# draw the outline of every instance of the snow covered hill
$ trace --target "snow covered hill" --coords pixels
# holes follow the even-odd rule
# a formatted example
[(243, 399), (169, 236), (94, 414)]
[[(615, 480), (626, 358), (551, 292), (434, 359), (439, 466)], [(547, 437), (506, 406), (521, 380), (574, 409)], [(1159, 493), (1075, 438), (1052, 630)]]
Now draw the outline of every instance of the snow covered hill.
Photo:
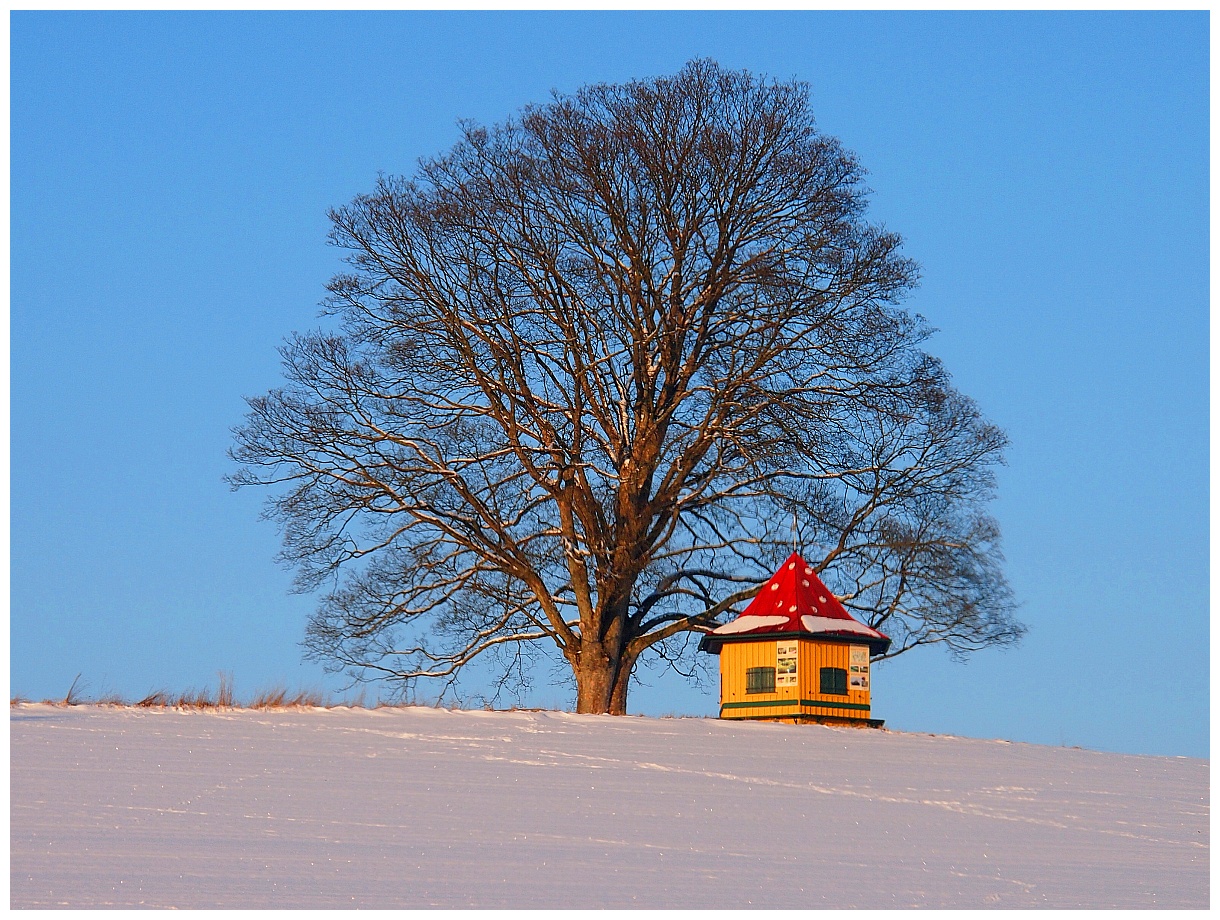
[(22, 704), (10, 708), (11, 907), (526, 907), (811, 908), (836, 907), (1207, 907), (1209, 895), (1209, 762), (861, 729), (533, 712), (460, 712), (426, 709), (195, 712)]

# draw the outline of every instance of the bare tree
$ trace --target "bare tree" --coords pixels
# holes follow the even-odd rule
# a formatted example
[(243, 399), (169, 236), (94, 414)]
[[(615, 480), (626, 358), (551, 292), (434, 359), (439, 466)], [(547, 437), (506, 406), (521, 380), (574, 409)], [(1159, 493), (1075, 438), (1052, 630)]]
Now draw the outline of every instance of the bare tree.
[(865, 223), (863, 172), (853, 155), (814, 127), (805, 84), (770, 81), (696, 60), (670, 78), (583, 88), (490, 129), (470, 124), (447, 156), (421, 162), (415, 178), (382, 177), (374, 191), (331, 213), (333, 242), (347, 251), (350, 271), (331, 280), (327, 305), (337, 332), (294, 336), (283, 348), (287, 386), (253, 399), (231, 455), (242, 465), (232, 482), (280, 487), (268, 503), (303, 591), (332, 584), (306, 633), (309, 653), (362, 678), (450, 678), (475, 658), (495, 652), (508, 670), (527, 675), (539, 655), (561, 658), (575, 675), (577, 711), (624, 713), (632, 669), (647, 652), (678, 661), (692, 634), (709, 631), (748, 599), (790, 550), (795, 519), (807, 557), (859, 618), (894, 637), (893, 654), (938, 642), (959, 653), (1021, 637), (1001, 568), (996, 524), (984, 512), (1005, 440), (921, 347), (930, 329), (898, 305), (916, 281), (916, 267), (899, 254), (899, 237)]

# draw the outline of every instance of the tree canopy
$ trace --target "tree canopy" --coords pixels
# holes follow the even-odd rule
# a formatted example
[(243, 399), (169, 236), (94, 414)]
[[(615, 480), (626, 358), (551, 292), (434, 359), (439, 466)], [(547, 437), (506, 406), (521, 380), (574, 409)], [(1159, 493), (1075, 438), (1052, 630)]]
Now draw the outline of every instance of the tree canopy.
[(632, 669), (646, 655), (682, 662), (697, 639), (741, 607), (792, 548), (794, 519), (803, 553), (854, 616), (894, 638), (890, 656), (938, 643), (958, 654), (1020, 639), (994, 521), (986, 512), (1006, 439), (923, 348), (931, 329), (901, 306), (918, 278), (896, 235), (867, 222), (864, 171), (851, 153), (815, 127), (807, 86), (730, 71), (703, 59), (666, 78), (583, 87), (490, 128), (467, 123), (452, 151), (420, 163), (414, 177), (382, 176), (373, 191), (332, 212), (332, 241), (347, 252), (348, 270), (331, 280), (326, 306), (335, 330), (294, 336), (282, 347), (286, 385), (249, 401), (249, 416), (235, 433), (236, 485), (272, 486), (267, 512), (284, 530), (284, 559), (296, 569), (300, 590), (326, 590), (306, 633), (309, 653), (361, 677), (449, 679), (481, 655), (524, 674), (542, 656), (564, 661), (574, 674), (578, 712), (624, 712)]

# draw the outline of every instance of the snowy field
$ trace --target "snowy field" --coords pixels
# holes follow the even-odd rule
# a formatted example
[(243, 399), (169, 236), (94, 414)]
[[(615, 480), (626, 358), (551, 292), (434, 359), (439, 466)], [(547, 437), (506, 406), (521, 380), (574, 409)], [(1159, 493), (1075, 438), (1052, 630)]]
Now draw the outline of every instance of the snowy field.
[(1209, 898), (1209, 762), (861, 729), (533, 712), (455, 712), (427, 709), (192, 712), (22, 704), (10, 708), (11, 906), (206, 908), (401, 907), (590, 908), (1207, 907)]

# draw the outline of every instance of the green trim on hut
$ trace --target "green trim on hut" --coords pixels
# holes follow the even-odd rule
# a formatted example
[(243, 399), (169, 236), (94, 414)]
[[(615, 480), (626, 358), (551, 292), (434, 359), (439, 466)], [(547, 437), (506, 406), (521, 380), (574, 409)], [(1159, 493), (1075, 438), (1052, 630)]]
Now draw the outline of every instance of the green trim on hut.
[(722, 703), (720, 710), (748, 708), (771, 708), (793, 706), (811, 707), (835, 709), (871, 711), (871, 706), (867, 704), (798, 699), (781, 699), (768, 701), (749, 701)]

